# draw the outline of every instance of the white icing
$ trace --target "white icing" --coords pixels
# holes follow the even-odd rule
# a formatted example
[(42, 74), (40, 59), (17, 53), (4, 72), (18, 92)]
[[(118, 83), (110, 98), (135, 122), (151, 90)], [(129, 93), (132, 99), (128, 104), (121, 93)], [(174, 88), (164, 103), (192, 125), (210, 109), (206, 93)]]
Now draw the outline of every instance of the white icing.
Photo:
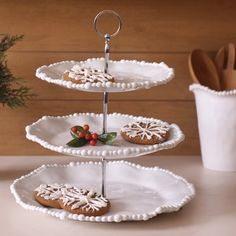
[(73, 79), (75, 80), (79, 80), (83, 83), (90, 82), (99, 82), (104, 83), (113, 80), (113, 77), (109, 74), (105, 73), (100, 70), (92, 68), (90, 68), (78, 65), (74, 65), (70, 70), (65, 71), (65, 73), (68, 73), (68, 76)]
[(74, 188), (70, 185), (68, 184), (62, 185), (64, 184), (59, 184), (56, 183), (52, 184), (42, 184), (33, 191), (37, 192), (37, 196), (43, 197), (44, 199), (49, 200), (56, 200), (62, 197), (62, 189), (69, 189)]
[(132, 138), (136, 137), (140, 137), (142, 139), (147, 139), (149, 140), (155, 137), (156, 137), (162, 141), (163, 139), (163, 135), (165, 135), (168, 131), (170, 127), (169, 126), (167, 123), (160, 121), (147, 122), (137, 121), (138, 122), (133, 122), (126, 125), (121, 129), (121, 132), (123, 132), (127, 135)]
[(102, 208), (106, 207), (108, 203), (108, 200), (106, 199), (101, 195), (99, 195), (92, 190), (88, 191), (83, 189), (72, 189), (74, 190), (68, 189), (70, 190), (66, 189), (61, 192), (63, 192), (63, 196), (60, 198), (62, 201), (64, 205), (68, 205), (71, 206), (71, 209), (76, 209), (80, 208), (83, 210), (87, 211), (87, 212), (91, 210), (92, 212), (97, 211), (98, 211)]

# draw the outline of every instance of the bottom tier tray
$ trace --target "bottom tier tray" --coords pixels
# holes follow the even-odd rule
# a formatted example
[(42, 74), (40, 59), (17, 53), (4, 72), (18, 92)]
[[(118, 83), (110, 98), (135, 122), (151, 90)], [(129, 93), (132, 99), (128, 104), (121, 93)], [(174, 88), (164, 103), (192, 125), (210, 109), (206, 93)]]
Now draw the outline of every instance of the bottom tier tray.
[(28, 174), (20, 178), (15, 180), (11, 186), (11, 190), (16, 200), (23, 208), (48, 214), (61, 219), (70, 219), (80, 221), (109, 222), (134, 221), (143, 220), (147, 220), (154, 217), (158, 214), (177, 211), (190, 201), (195, 194), (194, 187), (183, 178), (174, 174), (167, 170), (161, 169), (157, 167), (145, 167), (127, 162), (123, 161), (112, 161), (107, 162), (106, 173), (107, 178), (106, 185), (107, 198), (111, 201), (111, 207), (110, 212), (102, 216), (91, 217), (73, 214), (57, 209), (44, 207), (35, 201), (32, 195), (33, 190), (42, 183), (67, 183), (72, 184), (78, 187), (89, 189), (93, 189), (98, 192), (101, 192), (101, 162), (83, 162), (71, 163), (67, 165), (44, 165)]

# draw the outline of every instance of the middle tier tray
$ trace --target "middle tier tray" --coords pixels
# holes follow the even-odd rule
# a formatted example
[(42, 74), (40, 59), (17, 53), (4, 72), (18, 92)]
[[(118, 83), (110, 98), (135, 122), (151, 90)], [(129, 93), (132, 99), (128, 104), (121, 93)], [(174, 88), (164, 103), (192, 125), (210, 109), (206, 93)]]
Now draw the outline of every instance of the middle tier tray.
[(184, 139), (184, 135), (180, 129), (176, 124), (170, 124), (170, 134), (168, 140), (162, 143), (153, 145), (145, 145), (135, 144), (125, 141), (120, 134), (120, 129), (127, 124), (136, 121), (142, 121), (146, 122), (158, 120), (156, 119), (117, 113), (109, 114), (107, 115), (108, 132), (117, 132), (117, 139), (110, 145), (99, 144), (95, 146), (86, 145), (78, 148), (72, 148), (67, 146), (66, 143), (71, 140), (70, 132), (70, 128), (75, 125), (88, 123), (92, 131), (100, 134), (102, 131), (103, 114), (87, 113), (75, 113), (75, 114), (64, 116), (45, 116), (34, 123), (26, 127), (26, 136), (28, 139), (38, 143), (45, 148), (50, 150), (68, 155), (77, 156), (88, 158), (97, 158), (116, 159), (120, 158), (122, 159), (140, 156), (156, 152), (160, 150), (173, 148)]

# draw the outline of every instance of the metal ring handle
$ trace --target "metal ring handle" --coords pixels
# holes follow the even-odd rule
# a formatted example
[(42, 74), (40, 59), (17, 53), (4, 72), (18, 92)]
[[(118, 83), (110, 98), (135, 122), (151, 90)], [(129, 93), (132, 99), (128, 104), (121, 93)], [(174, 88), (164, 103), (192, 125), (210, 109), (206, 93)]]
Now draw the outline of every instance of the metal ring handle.
[(104, 38), (107, 33), (103, 34), (102, 32), (97, 29), (97, 21), (99, 18), (100, 17), (105, 14), (110, 14), (114, 15), (117, 19), (119, 24), (118, 27), (118, 28), (114, 33), (110, 34), (109, 33), (110, 37), (113, 37), (117, 35), (120, 31), (122, 27), (122, 21), (120, 16), (119, 15), (119, 14), (112, 10), (104, 10), (100, 12), (99, 12), (94, 19), (93, 25), (95, 30), (98, 34), (100, 37)]

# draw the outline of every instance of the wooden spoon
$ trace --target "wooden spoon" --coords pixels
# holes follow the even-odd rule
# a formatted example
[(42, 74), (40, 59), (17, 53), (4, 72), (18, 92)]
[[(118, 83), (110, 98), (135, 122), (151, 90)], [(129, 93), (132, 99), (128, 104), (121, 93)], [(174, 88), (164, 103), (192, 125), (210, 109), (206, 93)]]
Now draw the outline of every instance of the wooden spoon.
[(214, 60), (218, 73), (220, 80), (221, 88), (222, 90), (224, 89), (223, 82), (224, 84), (223, 79), (223, 72), (225, 65), (225, 55), (226, 57), (225, 47), (221, 47), (218, 51), (216, 55)]
[(236, 70), (234, 69), (235, 61), (235, 46), (233, 43), (229, 43), (227, 47), (227, 51), (226, 60), (227, 58), (226, 66), (223, 70), (222, 77), (222, 88), (225, 90), (231, 90), (236, 89)]
[(190, 73), (194, 82), (197, 83), (201, 84), (210, 88), (211, 89), (218, 91), (220, 90), (220, 81), (218, 73), (215, 65), (211, 59), (204, 51), (198, 49), (196, 50), (195, 50), (190, 54), (188, 64), (189, 62), (189, 67)]

